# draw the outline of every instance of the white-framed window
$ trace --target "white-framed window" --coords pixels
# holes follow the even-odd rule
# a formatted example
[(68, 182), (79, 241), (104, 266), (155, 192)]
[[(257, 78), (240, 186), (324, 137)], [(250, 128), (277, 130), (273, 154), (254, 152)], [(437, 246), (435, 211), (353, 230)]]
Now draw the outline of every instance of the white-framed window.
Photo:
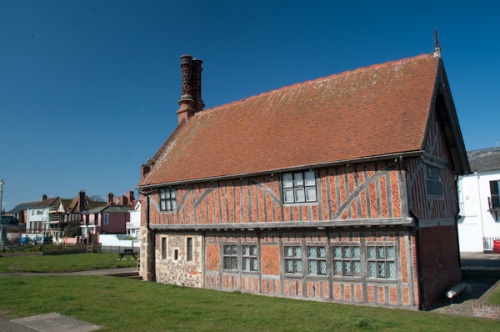
[(299, 246), (284, 246), (285, 266), (285, 272), (289, 274), (303, 274), (302, 253), (302, 248)]
[(104, 225), (108, 225), (109, 221), (109, 215), (108, 213), (104, 213), (103, 218), (103, 223)]
[(293, 172), (283, 173), (282, 178), (283, 195), (283, 199), (284, 203), (295, 203), (316, 202), (317, 198), (316, 175), (314, 171), (303, 171), (299, 172)]
[(258, 271), (257, 245), (243, 245), (242, 248), (242, 270), (246, 272), (249, 272)]
[(326, 252), (326, 248), (323, 246), (307, 246), (308, 260), (308, 275), (327, 275)]
[(389, 279), (396, 279), (395, 246), (367, 246), (368, 278)]
[(224, 269), (229, 270), (237, 270), (238, 268), (238, 248), (236, 244), (233, 244), (229, 245), (224, 245), (223, 248), (223, 265)]
[(361, 277), (361, 270), (360, 253), (361, 251), (360, 246), (333, 246), (333, 267), (335, 276), (342, 276)]
[(426, 171), (425, 175), (426, 183), (426, 191), (428, 195), (438, 197), (444, 197), (444, 191), (442, 181), (441, 173), (441, 169), (437, 167), (429, 165), (426, 165)]
[(161, 188), (160, 191), (160, 210), (163, 211), (176, 211), (177, 209), (176, 191), (175, 188), (167, 187), (165, 188)]
[(192, 237), (188, 237), (186, 240), (186, 251), (187, 261), (193, 261), (193, 239)]

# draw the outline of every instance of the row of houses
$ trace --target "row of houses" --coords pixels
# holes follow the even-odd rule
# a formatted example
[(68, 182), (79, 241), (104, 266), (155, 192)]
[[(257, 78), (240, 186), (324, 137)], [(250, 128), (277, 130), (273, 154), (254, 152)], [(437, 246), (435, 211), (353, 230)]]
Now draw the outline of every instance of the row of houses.
[(13, 208), (8, 214), (17, 218), (26, 237), (31, 238), (50, 238), (55, 242), (69, 241), (77, 238), (82, 242), (94, 243), (99, 242), (99, 235), (108, 233), (115, 234), (128, 234), (136, 237), (139, 227), (140, 202), (134, 198), (134, 191), (128, 191), (124, 196), (114, 196), (111, 192), (107, 196), (107, 201), (94, 200), (86, 195), (82, 189), (75, 198), (69, 199), (58, 197), (48, 197), (44, 194), (40, 201), (22, 203)]

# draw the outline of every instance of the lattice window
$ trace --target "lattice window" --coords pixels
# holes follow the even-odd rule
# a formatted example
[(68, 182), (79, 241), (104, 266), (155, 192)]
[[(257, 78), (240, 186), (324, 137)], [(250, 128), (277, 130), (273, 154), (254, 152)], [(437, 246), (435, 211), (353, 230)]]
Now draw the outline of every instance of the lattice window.
[(242, 248), (242, 270), (247, 272), (252, 271), (258, 271), (257, 247), (256, 245), (243, 245)]
[(160, 210), (163, 211), (176, 211), (177, 209), (176, 190), (173, 188), (169, 187), (167, 188), (161, 188), (160, 191)]
[(427, 193), (428, 195), (441, 197), (444, 196), (444, 192), (441, 175), (441, 169), (433, 166), (427, 165), (426, 168), (426, 187)]
[(360, 246), (337, 246), (333, 248), (333, 254), (334, 258), (333, 262), (334, 266), (334, 276), (346, 276), (357, 277), (361, 276), (360, 250)]
[(189, 237), (187, 239), (186, 247), (187, 257), (187, 261), (193, 261), (193, 238)]
[(284, 173), (282, 177), (283, 194), (283, 198), (285, 203), (292, 203), (317, 202), (316, 176), (314, 171), (307, 171), (305, 172)]
[(396, 279), (395, 251), (395, 246), (368, 246), (368, 276), (371, 278), (392, 279)]
[(285, 249), (285, 268), (286, 273), (295, 274), (300, 274), (303, 272), (302, 259), (302, 248), (298, 246), (287, 246), (283, 249)]
[(223, 250), (223, 263), (224, 269), (233, 270), (239, 269), (238, 268), (238, 250), (237, 245), (224, 245)]
[(308, 275), (327, 275), (326, 252), (326, 248), (321, 246), (315, 246), (307, 248), (308, 254)]

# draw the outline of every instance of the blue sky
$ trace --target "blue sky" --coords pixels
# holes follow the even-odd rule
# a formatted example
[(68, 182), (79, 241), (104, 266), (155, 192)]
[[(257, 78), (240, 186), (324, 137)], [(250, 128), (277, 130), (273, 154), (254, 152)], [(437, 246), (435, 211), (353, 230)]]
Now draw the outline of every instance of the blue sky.
[(180, 55), (190, 54), (203, 60), (203, 98), (207, 109), (277, 88), (357, 68), (432, 52), (434, 29), (438, 29), (443, 58), (467, 150), (495, 147), (500, 139), (500, 91), (499, 87), (500, 67), (500, 4), (496, 1), (276, 1), (271, 0), (223, 1), (35, 0), (0, 0), (0, 179), (4, 180), (3, 208), (9, 210), (21, 202), (40, 200), (42, 194), (71, 198), (83, 189), (89, 196), (99, 195), (104, 199), (109, 191), (119, 196), (136, 187), (140, 176), (140, 165), (153, 155), (176, 126), (178, 103), (181, 92)]

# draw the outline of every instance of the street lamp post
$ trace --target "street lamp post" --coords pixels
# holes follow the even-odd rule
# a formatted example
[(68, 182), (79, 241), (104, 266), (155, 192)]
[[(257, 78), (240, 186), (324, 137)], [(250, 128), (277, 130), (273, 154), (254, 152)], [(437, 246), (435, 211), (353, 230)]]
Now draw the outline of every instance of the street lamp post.
[(0, 179), (0, 218), (2, 214), (2, 210), (3, 194), (3, 186), (4, 182), (3, 179)]

